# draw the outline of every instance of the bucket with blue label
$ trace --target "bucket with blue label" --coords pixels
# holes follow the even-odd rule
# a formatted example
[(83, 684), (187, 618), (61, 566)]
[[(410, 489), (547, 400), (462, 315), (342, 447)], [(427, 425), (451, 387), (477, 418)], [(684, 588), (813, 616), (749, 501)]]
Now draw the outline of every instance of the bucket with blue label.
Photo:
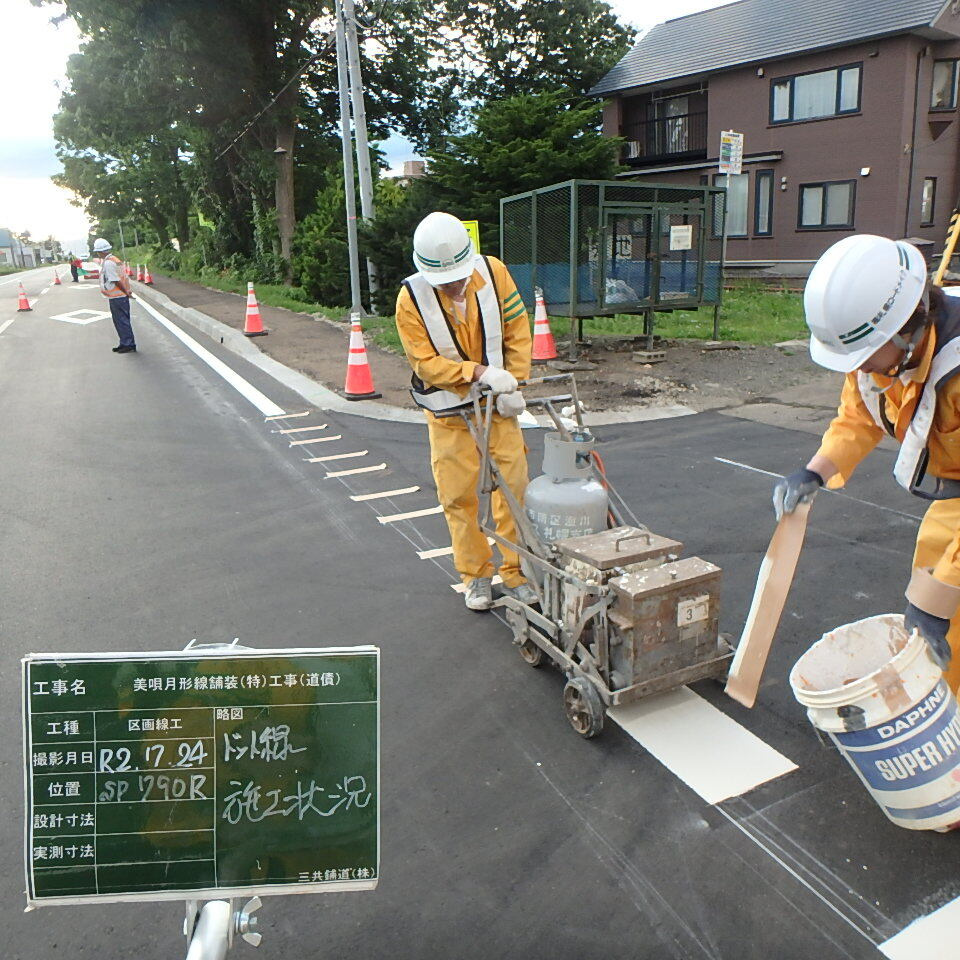
[(956, 700), (918, 632), (906, 633), (901, 615), (886, 614), (848, 624), (827, 633), (798, 660), (790, 674), (790, 685), (814, 726), (828, 735), (889, 819), (906, 829), (946, 831), (960, 827), (960, 714)]

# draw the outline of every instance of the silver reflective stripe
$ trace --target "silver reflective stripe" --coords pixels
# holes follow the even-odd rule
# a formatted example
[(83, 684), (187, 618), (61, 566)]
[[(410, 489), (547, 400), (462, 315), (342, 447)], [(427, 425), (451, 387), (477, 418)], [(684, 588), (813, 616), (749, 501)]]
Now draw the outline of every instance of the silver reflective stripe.
[[(435, 288), (418, 272), (405, 280), (414, 296), (414, 301), (431, 341), (438, 354), (446, 359), (459, 362), (463, 360), (439, 303)], [(503, 368), (503, 342), (502, 321), (499, 297), (486, 262), (482, 257), (476, 256), (474, 267), (486, 282), (477, 292), (481, 322), (484, 330), (486, 358), (488, 365)], [(426, 392), (414, 389), (410, 392), (418, 405), (437, 412), (463, 406), (470, 402), (451, 391), (433, 390)]]

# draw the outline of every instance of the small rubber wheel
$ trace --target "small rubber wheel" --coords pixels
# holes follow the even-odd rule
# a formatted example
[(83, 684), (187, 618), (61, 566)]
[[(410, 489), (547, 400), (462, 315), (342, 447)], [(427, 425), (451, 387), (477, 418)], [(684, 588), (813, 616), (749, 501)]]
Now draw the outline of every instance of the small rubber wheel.
[(518, 649), (521, 657), (530, 666), (536, 668), (542, 664), (543, 660), (543, 652), (541, 648), (532, 641), (528, 639), (519, 645)]
[(564, 688), (563, 695), (564, 710), (569, 721), (574, 730), (583, 737), (588, 739), (596, 736), (602, 731), (605, 715), (602, 700), (592, 683), (584, 677), (575, 677), (568, 680)]

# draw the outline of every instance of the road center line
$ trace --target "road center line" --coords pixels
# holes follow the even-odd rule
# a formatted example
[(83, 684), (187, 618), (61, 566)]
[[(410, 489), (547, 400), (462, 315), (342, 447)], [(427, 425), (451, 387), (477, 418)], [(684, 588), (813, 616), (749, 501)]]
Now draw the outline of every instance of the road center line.
[(137, 299), (138, 304), (187, 347), (192, 352), (261, 412), (266, 416), (284, 416), (284, 410), (196, 341), (142, 299)]
[(2, 335), (6, 330), (18, 317), (14, 316), (9, 319), (0, 326), (0, 335)]

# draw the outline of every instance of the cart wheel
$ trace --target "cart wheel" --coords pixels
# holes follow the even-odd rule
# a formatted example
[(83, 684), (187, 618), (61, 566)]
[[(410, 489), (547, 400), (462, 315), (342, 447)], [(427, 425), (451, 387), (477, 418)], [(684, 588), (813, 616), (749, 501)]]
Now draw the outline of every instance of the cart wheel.
[(592, 683), (584, 677), (575, 677), (568, 680), (563, 691), (564, 710), (569, 721), (576, 732), (585, 738), (591, 738), (599, 734), (603, 729), (604, 717), (603, 703)]
[(520, 655), (525, 662), (532, 667), (537, 668), (542, 664), (543, 658), (543, 652), (541, 648), (532, 641), (528, 639), (523, 642), (518, 648)]

